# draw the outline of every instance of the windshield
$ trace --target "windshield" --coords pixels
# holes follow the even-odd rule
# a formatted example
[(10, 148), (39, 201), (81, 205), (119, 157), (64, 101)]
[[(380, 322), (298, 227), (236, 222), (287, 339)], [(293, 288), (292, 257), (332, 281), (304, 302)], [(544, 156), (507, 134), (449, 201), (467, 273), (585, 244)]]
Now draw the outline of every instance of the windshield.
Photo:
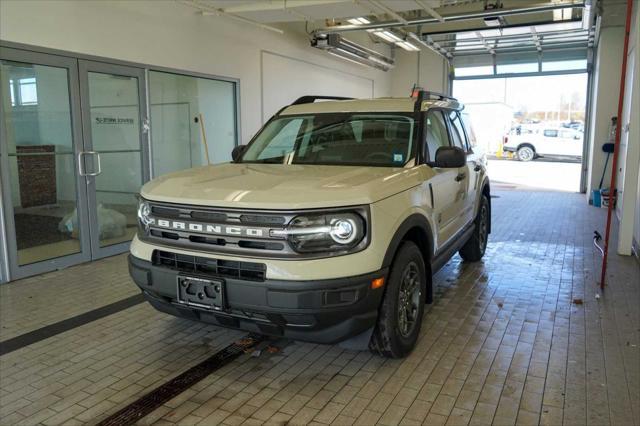
[(410, 114), (385, 113), (375, 114), (332, 113), (300, 116), (282, 116), (271, 121), (247, 148), (240, 162), (247, 163), (342, 165), (377, 166), (402, 167), (414, 157), (413, 141), (415, 137), (414, 117)]

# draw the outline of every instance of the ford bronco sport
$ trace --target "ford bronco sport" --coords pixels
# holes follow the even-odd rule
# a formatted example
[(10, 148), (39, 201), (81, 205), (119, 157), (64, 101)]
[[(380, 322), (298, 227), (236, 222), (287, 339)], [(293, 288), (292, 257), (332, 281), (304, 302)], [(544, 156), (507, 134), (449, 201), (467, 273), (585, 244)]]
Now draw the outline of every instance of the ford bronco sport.
[(490, 191), (484, 159), (473, 151), (472, 136), (461, 115), (462, 106), (455, 99), (421, 90), (413, 98), (360, 100), (306, 96), (279, 111), (246, 146), (235, 147), (230, 163), (184, 170), (154, 179), (143, 187), (138, 211), (140, 229), (131, 246), (130, 273), (150, 303), (160, 311), (213, 324), (275, 336), (318, 343), (363, 342), (372, 350), (386, 357), (403, 357), (416, 345), (425, 306), (433, 297), (432, 276), (458, 251), (465, 261), (480, 261), (485, 251), (490, 230)]

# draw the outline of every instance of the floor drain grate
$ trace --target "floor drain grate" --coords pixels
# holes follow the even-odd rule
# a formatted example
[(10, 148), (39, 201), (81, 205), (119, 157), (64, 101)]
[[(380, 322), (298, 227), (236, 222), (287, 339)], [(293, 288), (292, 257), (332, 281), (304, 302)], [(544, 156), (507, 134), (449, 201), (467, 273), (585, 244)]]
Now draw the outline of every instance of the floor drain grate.
[(132, 403), (98, 423), (98, 426), (122, 426), (134, 424), (142, 418), (147, 415), (166, 402), (183, 392), (215, 371), (229, 363), (248, 350), (265, 340), (264, 336), (250, 334), (228, 346), (164, 384), (148, 393)]

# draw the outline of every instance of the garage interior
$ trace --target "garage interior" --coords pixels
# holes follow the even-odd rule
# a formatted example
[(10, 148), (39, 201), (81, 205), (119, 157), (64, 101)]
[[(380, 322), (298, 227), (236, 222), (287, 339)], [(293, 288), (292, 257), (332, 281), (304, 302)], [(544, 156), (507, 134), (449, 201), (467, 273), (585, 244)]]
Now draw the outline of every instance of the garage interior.
[[(114, 1), (0, 1), (0, 425), (134, 424), (229, 425), (250, 424), (448, 424), (640, 425), (640, 53), (640, 1), (613, 0), (242, 0)], [(362, 98), (409, 97), (414, 87), (457, 96), (456, 84), (483, 80), (559, 76), (587, 78), (579, 185), (570, 191), (547, 190), (536, 186), (492, 182), (492, 231), (483, 261), (467, 264), (457, 255), (433, 277), (438, 289), (433, 303), (427, 306), (417, 347), (404, 359), (388, 359), (339, 345), (321, 345), (258, 336), (165, 315), (144, 302), (126, 269), (129, 243), (136, 230), (137, 195), (143, 183), (169, 172), (230, 161), (233, 147), (247, 142), (279, 109), (305, 94)], [(601, 146), (611, 140), (612, 119), (621, 107), (615, 169)], [(603, 257), (594, 243), (594, 230), (606, 237), (607, 213), (612, 215), (606, 274), (602, 274)], [(610, 211), (593, 205), (614, 179), (616, 204)], [(487, 154), (494, 155), (503, 138), (487, 141)], [(560, 164), (549, 161), (542, 173), (557, 171)], [(499, 162), (513, 168), (528, 164), (506, 159)], [(631, 28), (625, 57), (625, 24)]]

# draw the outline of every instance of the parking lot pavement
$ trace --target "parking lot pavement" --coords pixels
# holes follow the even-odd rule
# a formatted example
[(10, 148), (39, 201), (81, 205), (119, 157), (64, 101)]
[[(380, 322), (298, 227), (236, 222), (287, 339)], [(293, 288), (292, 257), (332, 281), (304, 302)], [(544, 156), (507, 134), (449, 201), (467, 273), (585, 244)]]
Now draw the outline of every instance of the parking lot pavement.
[[(604, 210), (589, 207), (581, 194), (506, 190), (493, 192), (493, 231), (484, 261), (467, 265), (456, 255), (434, 278), (438, 286), (434, 303), (428, 306), (417, 348), (404, 360), (387, 360), (371, 354), (324, 345), (279, 341), (277, 350), (243, 354), (154, 409), (137, 424), (385, 424), (581, 424), (640, 424), (640, 345), (639, 266), (633, 259), (611, 255), (609, 286), (599, 299), (595, 298), (600, 259), (591, 246), (592, 231), (604, 225)], [(0, 356), (0, 424), (50, 425), (92, 423), (103, 420), (247, 334), (163, 315), (144, 302)], [(55, 322), (77, 315), (78, 311), (95, 309), (96, 299), (79, 296), (76, 304), (57, 302), (57, 294), (72, 294), (84, 285), (98, 293), (111, 291), (126, 298), (134, 287), (129, 279), (124, 255), (90, 264), (96, 273), (90, 279), (84, 272), (89, 264), (0, 286), (0, 322), (10, 324), (12, 336), (20, 332), (21, 319), (33, 315)], [(26, 299), (36, 294), (52, 303), (39, 303), (30, 311)], [(23, 331), (32, 331), (34, 324), (29, 321)], [(114, 298), (103, 296), (109, 304)]]
[(515, 188), (523, 190), (553, 190), (571, 192), (579, 192), (581, 168), (581, 163), (577, 162), (572, 162), (554, 161), (540, 158), (533, 161), (525, 162), (509, 159), (490, 159), (488, 162), (488, 168), (492, 182), (507, 184)]

